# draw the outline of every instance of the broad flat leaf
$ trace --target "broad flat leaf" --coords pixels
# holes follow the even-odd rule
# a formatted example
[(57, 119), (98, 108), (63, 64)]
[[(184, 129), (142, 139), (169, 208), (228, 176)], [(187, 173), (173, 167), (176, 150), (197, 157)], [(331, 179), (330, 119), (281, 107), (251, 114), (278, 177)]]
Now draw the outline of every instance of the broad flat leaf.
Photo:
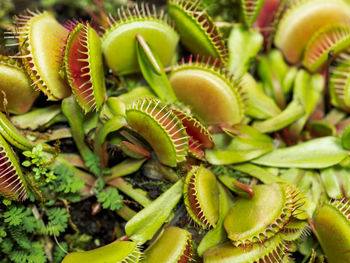
[(178, 202), (182, 196), (183, 188), (183, 182), (180, 180), (155, 200), (149, 205), (145, 208), (136, 214), (132, 219), (128, 221), (125, 227), (125, 233), (129, 236), (131, 240), (138, 242), (140, 244), (144, 244), (148, 240), (150, 240), (163, 224), (167, 219)]
[(299, 70), (296, 76), (294, 87), (294, 93), (293, 95), (294, 99), (299, 99), (303, 105), (305, 110), (305, 114), (290, 127), (290, 130), (295, 137), (299, 136), (311, 114), (317, 106), (322, 96), (322, 92), (324, 85), (324, 80), (322, 74), (317, 74), (311, 75), (304, 70)]
[(321, 170), (321, 178), (324, 186), (326, 190), (328, 196), (333, 199), (341, 199), (343, 196), (341, 186), (335, 169), (333, 168), (335, 167), (331, 167), (326, 169)]
[(350, 150), (350, 124), (344, 131), (341, 138), (342, 145), (344, 148), (345, 149)]
[(256, 30), (252, 29), (248, 29), (241, 25), (233, 27), (228, 40), (229, 54), (229, 62), (228, 67), (230, 72), (237, 76), (241, 76), (246, 73), (250, 65), (251, 59), (255, 57), (261, 48), (263, 43), (263, 36)]
[(246, 73), (242, 78), (241, 84), (242, 90), (247, 98), (247, 105), (246, 114), (254, 119), (258, 119), (262, 120), (266, 119), (271, 118), (281, 113), (281, 111), (273, 99), (266, 95), (263, 90), (249, 73)]
[(273, 142), (270, 137), (247, 125), (242, 124), (238, 124), (231, 127), (227, 127), (222, 129), (230, 136), (234, 138), (222, 149), (208, 150), (205, 152), (208, 162), (212, 164), (219, 165), (238, 163), (244, 162), (258, 157), (268, 152), (273, 150)]
[(253, 123), (253, 127), (264, 133), (269, 133), (280, 130), (286, 127), (294, 122), (300, 118), (304, 115), (304, 107), (300, 101), (299, 99), (293, 99), (288, 105), (281, 113), (271, 118), (264, 121), (256, 121)]
[(105, 180), (108, 181), (114, 178), (115, 178), (128, 175), (133, 173), (139, 170), (144, 162), (145, 162), (146, 158), (142, 159), (133, 159), (129, 158), (119, 163), (111, 168), (111, 176), (106, 177)]
[(25, 114), (18, 115), (11, 118), (12, 123), (17, 127), (23, 129), (29, 129), (33, 130), (37, 129), (42, 126), (43, 126), (50, 121), (56, 116), (61, 113), (61, 109), (60, 105), (53, 105), (43, 108), (35, 109)]
[(236, 170), (242, 172), (246, 173), (258, 179), (262, 182), (266, 184), (271, 184), (277, 182), (285, 182), (285, 180), (268, 171), (267, 168), (258, 166), (250, 163), (246, 163), (242, 164), (232, 165), (231, 167)]
[(142, 74), (150, 86), (153, 90), (163, 102), (167, 103), (171, 103), (176, 101), (177, 99), (173, 90), (169, 82), (161, 62), (154, 50), (149, 46), (141, 35), (137, 33), (136, 38), (137, 40), (136, 45), (137, 55), (138, 61)]
[(340, 139), (335, 137), (326, 137), (315, 139), (290, 147), (275, 150), (259, 158), (252, 161), (253, 163), (262, 165), (266, 166), (292, 168), (290, 167), (303, 168), (308, 168), (313, 169), (330, 167), (338, 163), (344, 159), (348, 154), (341, 146)]

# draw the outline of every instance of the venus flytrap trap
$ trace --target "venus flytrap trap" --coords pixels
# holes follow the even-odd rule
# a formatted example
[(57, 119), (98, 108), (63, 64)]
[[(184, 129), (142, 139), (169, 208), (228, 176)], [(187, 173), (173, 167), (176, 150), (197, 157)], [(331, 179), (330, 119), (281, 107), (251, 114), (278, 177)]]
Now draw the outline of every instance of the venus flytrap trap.
[(181, 64), (175, 67), (170, 74), (169, 79), (171, 85), (178, 99), (185, 104), (191, 107), (193, 114), (207, 125), (224, 123), (231, 124), (239, 123), (242, 119), (244, 114), (244, 98), (240, 88), (233, 75), (229, 75), (225, 70), (222, 63), (217, 60), (213, 60), (198, 56), (194, 58), (191, 56), (186, 64), (183, 59)]
[[(164, 262), (172, 262), (176, 263), (181, 262), (195, 262), (195, 259), (191, 257), (193, 257), (193, 247), (191, 234), (187, 230), (175, 227), (169, 227), (164, 230), (158, 238), (145, 252), (144, 258), (141, 262), (153, 262), (157, 261)], [(165, 250), (168, 253), (164, 253)]]
[(162, 11), (152, 10), (148, 4), (143, 4), (140, 6), (135, 6), (132, 10), (124, 7), (118, 10), (118, 17), (110, 16), (108, 20), (109, 26), (103, 36), (102, 41), (102, 50), (107, 63), (108, 67), (113, 70), (116, 74), (121, 75), (139, 72), (139, 68), (137, 60), (136, 41), (135, 37), (137, 33), (141, 35), (150, 46), (155, 50), (157, 50), (159, 58), (163, 65), (167, 66), (172, 58), (177, 44), (179, 40), (179, 36), (171, 26), (167, 22), (167, 18)]
[(9, 38), (14, 38), (18, 40), (18, 44), (20, 48), (20, 55), (13, 57), (22, 59), (24, 66), (36, 87), (45, 93), (49, 100), (60, 100), (70, 95), (71, 91), (59, 74), (60, 66), (60, 62), (57, 62), (60, 52), (59, 38), (65, 39), (68, 35), (68, 31), (58, 23), (52, 14), (46, 11), (42, 13), (36, 13), (28, 10), (28, 14), (19, 15), (16, 19), (16, 30), (13, 34), (9, 34)]
[(219, 198), (217, 182), (215, 175), (208, 169), (201, 166), (193, 166), (186, 176), (184, 187), (184, 201), (188, 212), (190, 216), (194, 221), (200, 228), (205, 229), (215, 228), (219, 217), (219, 212), (218, 208)]
[(96, 31), (87, 23), (83, 24), (79, 23), (75, 25), (74, 24), (67, 25), (71, 32), (67, 40), (65, 47), (64, 61), (65, 61), (64, 67), (66, 72), (67, 78), (77, 101), (84, 111), (87, 112), (91, 110), (99, 110), (104, 100), (106, 90), (105, 85), (102, 60), (101, 41)]
[(126, 111), (126, 118), (128, 125), (130, 125), (132, 129), (139, 133), (152, 147), (161, 163), (171, 166), (175, 166), (180, 162), (185, 161), (188, 149), (188, 140), (185, 128), (175, 114), (164, 104), (158, 100), (150, 99), (136, 100), (132, 105), (130, 105)]
[[(29, 111), (36, 98), (38, 97), (39, 93), (32, 88), (32, 84), (30, 79), (26, 73), (23, 69), (21, 64), (19, 60), (0, 55), (0, 77), (2, 81), (0, 85), (1, 90), (6, 93), (6, 98), (2, 93), (1, 98), (2, 103), (0, 105), (2, 112), (6, 110), (11, 113), (18, 114), (23, 114), (28, 111)], [(5, 110), (3, 103), (7, 101), (6, 109)]]
[(251, 27), (257, 18), (264, 3), (264, 0), (257, 0), (253, 1), (241, 0), (241, 2), (242, 10), (245, 22), (247, 26)]
[(223, 63), (227, 63), (227, 49), (219, 28), (218, 29), (212, 19), (202, 7), (200, 1), (178, 0), (168, 1), (168, 8), (170, 17), (175, 21), (175, 25), (180, 34), (181, 41), (192, 54), (201, 56), (210, 57), (217, 59)]
[[(298, 1), (290, 7), (288, 9), (283, 16), (278, 26), (274, 42), (277, 47), (281, 49), (287, 60), (292, 63), (296, 63), (301, 61), (303, 52), (305, 50), (307, 43), (315, 32), (325, 26), (333, 24), (346, 24), (350, 13), (349, 5), (344, 0), (326, 1), (328, 0), (322, 1), (315, 0), (313, 1)], [(310, 21), (314, 21), (311, 24)]]

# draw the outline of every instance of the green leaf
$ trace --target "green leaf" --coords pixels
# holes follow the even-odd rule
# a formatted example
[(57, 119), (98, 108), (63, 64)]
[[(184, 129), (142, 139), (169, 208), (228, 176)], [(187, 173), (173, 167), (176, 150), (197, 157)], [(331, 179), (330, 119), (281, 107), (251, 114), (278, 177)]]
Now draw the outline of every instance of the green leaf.
[(102, 207), (106, 209), (109, 209), (113, 211), (117, 209), (120, 209), (123, 205), (124, 204), (122, 200), (123, 200), (123, 196), (119, 194), (118, 190), (115, 188), (107, 188), (107, 189), (102, 191), (102, 192), (97, 193), (97, 200), (102, 203)]
[(295, 99), (294, 98), (289, 104), (281, 113), (271, 118), (264, 121), (256, 121), (253, 123), (253, 127), (264, 133), (269, 133), (280, 130), (286, 127), (296, 121), (304, 115), (304, 107), (300, 101), (301, 100)]
[(143, 244), (148, 240), (152, 238), (169, 216), (171, 212), (178, 202), (182, 196), (183, 190), (183, 182), (180, 180), (155, 200), (149, 205), (145, 208), (139, 212), (131, 219), (127, 223), (125, 227), (125, 232), (132, 240), (137, 242)]
[[(65, 256), (66, 255), (65, 251), (68, 251), (68, 244), (65, 242), (60, 242), (60, 246), (56, 245), (54, 249), (54, 254), (53, 252), (54, 257), (53, 262), (56, 263), (60, 263)], [(62, 248), (65, 250), (64, 252), (62, 249)]]
[(35, 130), (42, 126), (43, 126), (51, 120), (56, 116), (61, 113), (61, 109), (60, 105), (56, 104), (55, 105), (51, 105), (47, 107), (35, 109), (27, 113), (15, 116), (11, 118), (12, 123), (17, 127), (21, 129), (26, 129)]
[(237, 124), (232, 127), (228, 128), (223, 128), (225, 132), (233, 138), (224, 149), (210, 150), (206, 150), (205, 153), (207, 159), (209, 163), (217, 165), (223, 165), (228, 164), (239, 163), (247, 161), (258, 157), (274, 149), (273, 142), (270, 137), (247, 125), (241, 124)]
[(228, 40), (229, 56), (229, 60), (228, 67), (229, 71), (238, 77), (246, 73), (250, 65), (249, 64), (250, 60), (255, 57), (261, 48), (263, 43), (263, 37), (258, 30), (245, 28), (243, 25), (233, 27)]
[(320, 101), (322, 97), (322, 93), (324, 84), (324, 80), (322, 75), (318, 74), (310, 75), (305, 70), (301, 69), (297, 73), (294, 86), (293, 99), (299, 99), (303, 105), (306, 113), (289, 128), (292, 133), (295, 137), (299, 136), (311, 114), (314, 110)]
[(32, 152), (30, 151), (23, 151), (22, 154), (27, 157), (32, 157)]
[(4, 213), (3, 217), (5, 218), (3, 222), (7, 222), (10, 226), (17, 226), (21, 224), (24, 218), (31, 214), (30, 210), (22, 206), (18, 207), (13, 207), (8, 211)]
[(290, 167), (303, 168), (308, 168), (313, 169), (330, 167), (342, 161), (349, 154), (341, 146), (340, 139), (335, 137), (324, 137), (322, 138), (315, 139), (293, 146), (275, 150), (252, 161), (253, 163), (262, 165), (266, 166), (292, 168)]
[(61, 232), (64, 232), (68, 225), (67, 226), (69, 215), (66, 210), (67, 209), (61, 208), (51, 208), (46, 211), (46, 214), (49, 220), (49, 222), (46, 230), (49, 235), (53, 235), (59, 236)]
[(55, 189), (54, 187), (55, 192), (62, 192), (66, 194), (71, 193), (76, 193), (83, 189), (85, 185), (84, 181), (80, 178), (76, 176), (75, 175), (73, 171), (69, 169), (69, 167), (63, 164), (55, 166), (54, 171), (57, 175), (56, 179), (53, 183), (55, 187)]
[(25, 161), (21, 163), (23, 164), (22, 165), (26, 167), (30, 167), (31, 166), (31, 162), (29, 161)]
[(133, 173), (139, 170), (144, 162), (145, 162), (146, 158), (145, 159), (141, 159), (137, 160), (133, 159), (127, 159), (116, 165), (112, 167), (110, 171), (111, 173), (112, 174), (104, 179), (107, 181), (108, 181), (114, 178), (128, 175)]
[(333, 199), (342, 199), (343, 197), (343, 193), (341, 184), (337, 174), (339, 171), (336, 170), (335, 167), (329, 167), (331, 168), (323, 169), (321, 171), (321, 179), (326, 191), (328, 196)]
[(90, 151), (91, 152), (86, 153), (83, 157), (85, 162), (86, 167), (94, 174), (97, 176), (101, 176), (102, 174), (102, 170), (100, 161), (99, 157), (94, 154), (94, 153)]
[(280, 109), (272, 98), (266, 95), (261, 87), (256, 82), (254, 78), (249, 73), (245, 73), (247, 74), (243, 75), (241, 84), (242, 90), (247, 98), (246, 102), (247, 104), (246, 114), (251, 117), (255, 119), (266, 119), (271, 118), (281, 113)]
[(140, 34), (136, 34), (136, 46), (138, 62), (139, 63), (142, 74), (150, 86), (157, 95), (163, 102), (168, 103), (172, 103), (177, 100), (176, 96), (170, 84), (166, 75), (162, 64), (155, 51), (148, 45), (144, 39)]
[(350, 150), (350, 125), (346, 127), (344, 131), (341, 138), (341, 142), (344, 149), (349, 150)]

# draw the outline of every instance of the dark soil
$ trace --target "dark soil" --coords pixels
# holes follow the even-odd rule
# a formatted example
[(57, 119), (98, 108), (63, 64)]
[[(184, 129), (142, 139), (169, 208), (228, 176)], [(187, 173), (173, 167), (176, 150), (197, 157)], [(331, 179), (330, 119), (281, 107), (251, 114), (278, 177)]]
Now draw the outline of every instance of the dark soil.
[[(95, 215), (91, 215), (93, 205), (96, 201), (95, 197), (90, 198), (77, 203), (71, 204), (70, 212), (71, 218), (73, 222), (78, 228), (82, 234), (86, 234), (92, 236), (94, 240), (98, 239), (101, 246), (102, 245), (106, 245), (110, 243), (115, 240), (116, 236), (116, 228), (119, 222), (123, 221), (117, 214), (109, 210), (101, 209), (101, 211)], [(96, 247), (95, 242), (91, 242), (88, 249), (92, 249)]]

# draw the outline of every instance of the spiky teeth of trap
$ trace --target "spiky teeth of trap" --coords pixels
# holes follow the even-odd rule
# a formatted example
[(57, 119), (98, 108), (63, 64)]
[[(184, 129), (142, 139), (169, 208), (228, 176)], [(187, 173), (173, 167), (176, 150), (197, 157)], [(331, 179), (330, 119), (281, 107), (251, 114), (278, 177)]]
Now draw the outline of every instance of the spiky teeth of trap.
[(191, 170), (187, 175), (185, 180), (184, 189), (184, 199), (187, 210), (190, 216), (197, 225), (202, 228), (206, 229), (210, 228), (215, 227), (219, 216), (218, 206), (219, 198), (218, 194), (217, 181), (215, 175), (208, 169), (201, 166), (193, 166)]
[(30, 79), (26, 73), (22, 68), (22, 66), (17, 59), (15, 59), (0, 55), (0, 81), (0, 91), (1, 89), (0, 98), (0, 108), (3, 112), (6, 108), (10, 113), (19, 114), (24, 114), (30, 110), (35, 100), (39, 95), (38, 91), (34, 90), (32, 83)]
[(177, 163), (185, 161), (188, 151), (188, 137), (185, 128), (177, 117), (168, 106), (156, 99), (145, 98), (136, 101), (129, 105), (126, 111), (126, 119), (131, 128), (139, 134), (149, 143), (156, 154), (160, 162), (166, 165), (174, 167)]
[(14, 154), (12, 150), (3, 137), (0, 134), (0, 194), (10, 199), (24, 201), (27, 197), (28, 189), (26, 181), (23, 175), (20, 167)]
[(255, 194), (253, 198), (249, 199), (244, 199), (242, 198), (236, 201), (229, 211), (224, 221), (224, 226), (226, 231), (234, 246), (248, 246), (257, 243), (264, 244), (264, 242), (282, 231), (289, 221), (297, 212), (303, 204), (303, 198), (297, 188), (283, 183), (275, 183), (268, 185), (258, 185), (253, 188)]
[(69, 33), (65, 28), (58, 23), (52, 14), (46, 11), (42, 13), (37, 13), (28, 11), (28, 14), (21, 15), (16, 18), (16, 30), (11, 37), (17, 39), (20, 49), (20, 55), (13, 57), (22, 59), (25, 68), (33, 81), (33, 85), (42, 91), (47, 95), (49, 100), (60, 100), (70, 95), (71, 91), (65, 81), (61, 76), (59, 72), (61, 68), (61, 48), (61, 41), (65, 41)]
[(244, 115), (245, 104), (243, 94), (239, 85), (232, 75), (230, 75), (222, 68), (222, 64), (217, 59), (213, 60), (198, 56), (193, 60), (191, 56), (186, 64), (183, 59), (181, 65), (178, 65), (171, 73), (169, 77), (169, 81), (178, 99), (185, 104), (191, 107), (193, 114), (207, 125), (215, 125), (223, 123), (232, 124), (240, 122)]
[(193, 247), (191, 234), (187, 230), (176, 227), (167, 227), (154, 242), (145, 252), (144, 263), (163, 262), (173, 262), (180, 263), (187, 262), (189, 263), (194, 261), (193, 256)]
[(291, 63), (296, 63), (300, 61), (302, 57), (302, 55), (307, 43), (313, 34), (323, 27), (332, 24), (346, 24), (349, 22), (350, 12), (350, 6), (346, 1), (340, 0), (311, 0), (307, 1), (298, 1), (287, 10), (283, 16), (278, 26), (274, 41), (275, 45), (282, 51), (287, 60)]
[(139, 6), (137, 4), (133, 9), (127, 8), (122, 8), (118, 9), (118, 17), (109, 16), (109, 26), (103, 36), (102, 41), (102, 51), (107, 63), (107, 66), (117, 74), (122, 75), (139, 72), (140, 70), (137, 60), (136, 45), (136, 34), (140, 34), (152, 49), (157, 51), (157, 55), (164, 66), (168, 65), (174, 55), (176, 47), (179, 41), (179, 37), (175, 30), (169, 25), (168, 20), (163, 11), (157, 12), (156, 9), (151, 10), (148, 4), (143, 4)]
[(68, 81), (72, 89), (74, 95), (79, 104), (85, 112), (98, 109), (101, 107), (105, 98), (106, 89), (105, 84), (102, 58), (101, 43), (100, 39), (96, 31), (87, 23), (78, 23), (71, 32), (66, 44), (64, 57), (65, 65), (65, 70)]
[(201, 6), (201, 1), (179, 0), (168, 1), (168, 6), (169, 14), (175, 22), (176, 27), (180, 34), (182, 42), (192, 54), (209, 57), (220, 60), (222, 63), (226, 63), (228, 58), (228, 52), (225, 41), (224, 41), (221, 33), (211, 18)]
[(312, 72), (316, 72), (325, 65), (328, 59), (328, 55), (331, 50), (333, 51), (333, 56), (337, 56), (341, 52), (350, 47), (350, 30), (349, 25), (339, 25), (335, 25), (325, 26), (315, 33), (312, 37), (308, 42), (304, 54), (303, 65), (308, 68)]
[(350, 54), (350, 50), (348, 50), (340, 54), (336, 60), (334, 65), (330, 68), (329, 90), (331, 97), (331, 101), (334, 106), (339, 108), (347, 112), (350, 112)]
[(229, 242), (224, 243), (208, 250), (204, 254), (204, 263), (220, 263), (224, 262), (247, 263), (286, 263), (290, 262), (289, 243), (282, 240), (281, 236), (278, 235), (265, 242), (264, 246), (258, 244), (254, 244), (251, 246), (246, 248), (240, 247), (235, 247)]
[(203, 124), (192, 116), (188, 114), (181, 110), (172, 108), (172, 110), (182, 123), (185, 128), (188, 135), (189, 145), (189, 152), (195, 157), (201, 160), (205, 160), (204, 149), (210, 149), (214, 147), (214, 143), (213, 139), (208, 130)]

